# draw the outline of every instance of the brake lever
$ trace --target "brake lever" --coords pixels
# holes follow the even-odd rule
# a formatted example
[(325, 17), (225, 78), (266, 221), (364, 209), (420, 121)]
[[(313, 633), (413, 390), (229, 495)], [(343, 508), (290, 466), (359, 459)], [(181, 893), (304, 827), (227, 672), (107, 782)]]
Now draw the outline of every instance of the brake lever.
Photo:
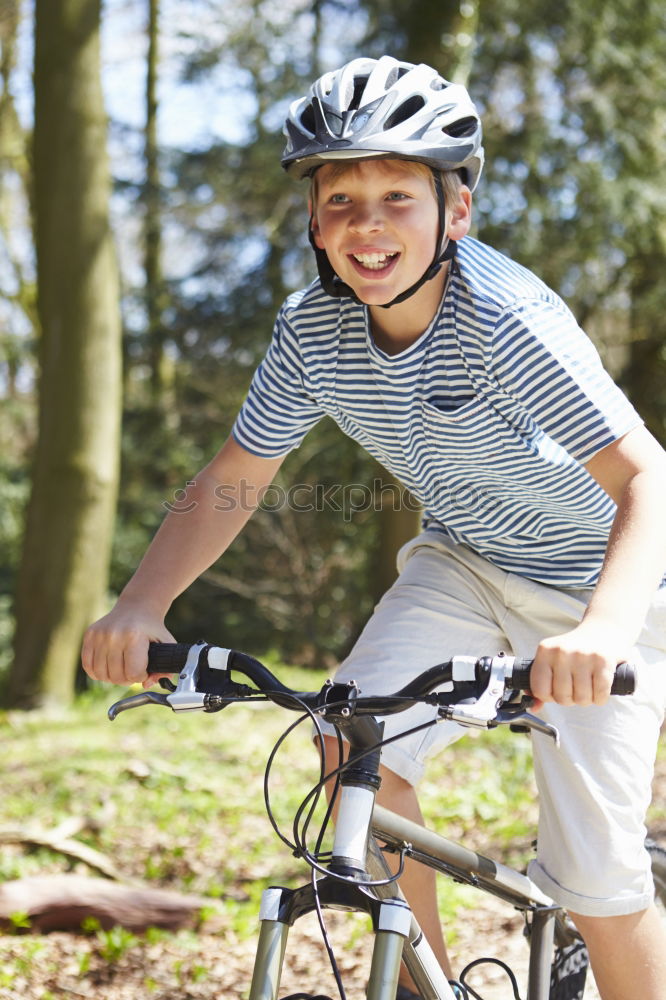
[[(466, 727), (481, 728), (493, 728), (498, 725), (514, 725), (539, 732), (552, 739), (556, 746), (560, 745), (559, 733), (557, 729), (526, 710), (533, 702), (531, 696), (523, 697), (518, 701), (505, 700), (505, 696), (511, 696), (511, 686), (505, 680), (507, 669), (513, 665), (513, 659), (500, 654), (492, 658), (490, 674), (486, 688), (479, 697), (470, 703), (462, 702), (440, 708), (440, 717), (454, 721)], [(454, 680), (474, 680), (474, 661), (468, 657), (454, 657), (453, 664)]]
[(177, 712), (183, 711), (204, 710), (205, 696), (196, 690), (196, 682), (198, 671), (199, 657), (202, 650), (207, 648), (206, 643), (197, 643), (190, 647), (186, 661), (179, 676), (178, 685), (174, 686), (168, 679), (166, 685), (162, 685), (162, 678), (160, 682), (161, 686), (166, 686), (170, 693), (164, 695), (156, 692), (148, 691), (123, 699), (111, 706), (108, 712), (109, 719), (113, 721), (120, 712), (152, 703), (167, 707)]
[(560, 747), (559, 729), (529, 712), (523, 707), (517, 706), (513, 710), (510, 708), (500, 709), (493, 720), (488, 723), (488, 728), (493, 728), (500, 725), (510, 725), (542, 733), (553, 740), (556, 747)]
[(108, 710), (108, 717), (112, 722), (121, 712), (149, 704), (156, 704), (171, 708), (167, 695), (151, 691), (145, 691), (136, 695), (125, 698), (113, 704)]
[[(494, 657), (491, 662), (490, 673), (486, 687), (478, 697), (469, 702), (459, 702), (441, 707), (439, 713), (440, 717), (471, 728), (488, 728), (489, 724), (496, 716), (505, 693), (505, 684), (504, 679), (506, 664), (502, 657)], [(453, 681), (473, 681), (475, 677), (475, 661), (470, 657), (453, 657)]]

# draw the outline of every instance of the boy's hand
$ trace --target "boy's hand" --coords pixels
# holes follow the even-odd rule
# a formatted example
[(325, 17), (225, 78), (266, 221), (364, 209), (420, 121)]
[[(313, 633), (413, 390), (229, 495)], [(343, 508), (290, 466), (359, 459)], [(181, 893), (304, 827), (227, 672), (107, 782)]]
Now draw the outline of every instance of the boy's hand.
[(164, 626), (163, 621), (135, 608), (117, 605), (112, 611), (89, 627), (84, 636), (82, 651), (82, 663), (85, 671), (92, 679), (122, 685), (141, 683), (148, 688), (158, 679), (158, 675), (147, 676), (146, 670), (149, 643), (153, 641), (164, 642), (175, 642), (174, 638)]
[(561, 705), (601, 705), (607, 701), (617, 664), (628, 657), (626, 640), (612, 624), (605, 622), (601, 624), (584, 621), (572, 631), (542, 641), (537, 650), (531, 675), (532, 693), (539, 703), (555, 702)]

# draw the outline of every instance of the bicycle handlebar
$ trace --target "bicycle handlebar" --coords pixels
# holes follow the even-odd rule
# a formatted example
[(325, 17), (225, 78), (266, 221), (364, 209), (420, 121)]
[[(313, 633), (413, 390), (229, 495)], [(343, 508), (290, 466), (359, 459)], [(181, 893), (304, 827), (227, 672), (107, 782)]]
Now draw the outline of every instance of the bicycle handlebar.
[[(491, 657), (483, 657), (474, 661), (474, 676), (453, 678), (454, 663), (462, 661), (469, 662), (467, 657), (455, 657), (421, 673), (411, 682), (399, 691), (369, 699), (365, 697), (361, 701), (383, 701), (411, 699), (421, 697), (440, 685), (458, 680), (471, 681), (482, 683), (489, 680)], [(272, 672), (255, 658), (236, 650), (225, 650), (211, 645), (208, 649), (208, 661), (226, 655), (225, 668), (234, 669), (254, 682), (264, 694), (279, 693), (290, 696), (304, 696), (284, 686)], [(186, 643), (150, 643), (147, 670), (149, 674), (164, 673), (179, 673), (184, 667), (193, 645)], [(505, 678), (507, 689), (530, 692), (530, 675), (533, 659), (505, 657), (507, 665)], [(612, 695), (631, 695), (635, 688), (635, 670), (629, 663), (624, 662), (617, 665), (611, 689)]]
[[(558, 742), (557, 729), (527, 711), (532, 703), (529, 697), (531, 661), (501, 654), (491, 657), (459, 656), (423, 671), (400, 690), (384, 695), (363, 696), (355, 682), (341, 683), (327, 681), (319, 691), (299, 692), (286, 686), (261, 662), (245, 653), (201, 643), (150, 644), (147, 669), (149, 674), (179, 674), (177, 686), (162, 676), (159, 684), (169, 690), (168, 694), (148, 691), (120, 700), (107, 711), (113, 721), (121, 711), (147, 704), (161, 704), (177, 712), (198, 710), (217, 712), (232, 703), (259, 696), (291, 711), (307, 711), (340, 726), (347, 726), (358, 716), (385, 716), (401, 712), (417, 703), (425, 703), (437, 708), (436, 718), (451, 720), (468, 727), (491, 728), (504, 723), (544, 732)], [(623, 663), (616, 667), (611, 694), (626, 695), (634, 692), (635, 676), (632, 665)], [(244, 675), (255, 687), (235, 681), (231, 673)], [(528, 692), (528, 697), (520, 697), (520, 692)]]

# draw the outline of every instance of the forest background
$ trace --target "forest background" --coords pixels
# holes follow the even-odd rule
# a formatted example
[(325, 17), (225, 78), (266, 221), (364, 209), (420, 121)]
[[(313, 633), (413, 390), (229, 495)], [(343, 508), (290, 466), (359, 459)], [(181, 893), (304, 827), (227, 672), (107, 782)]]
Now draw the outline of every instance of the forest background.
[[(483, 116), (487, 164), (475, 201), (474, 234), (529, 267), (563, 295), (655, 436), (666, 444), (666, 17), (662, 0), (331, 0), (38, 0), (0, 0), (0, 677), (7, 705), (24, 708), (70, 700), (81, 681), (77, 653), (84, 626), (105, 610), (130, 575), (168, 507), (179, 509), (182, 487), (222, 444), (267, 345), (276, 311), (286, 294), (313, 279), (315, 265), (307, 241), (306, 191), (282, 174), (282, 124), (288, 105), (320, 73), (362, 53), (429, 62), (451, 79), (466, 83)], [(286, 461), (275, 486), (228, 554), (177, 600), (166, 623), (181, 640), (201, 637), (307, 665), (331, 666), (346, 651), (392, 574), (395, 549), (417, 524), (418, 513), (385, 472), (325, 419)]]

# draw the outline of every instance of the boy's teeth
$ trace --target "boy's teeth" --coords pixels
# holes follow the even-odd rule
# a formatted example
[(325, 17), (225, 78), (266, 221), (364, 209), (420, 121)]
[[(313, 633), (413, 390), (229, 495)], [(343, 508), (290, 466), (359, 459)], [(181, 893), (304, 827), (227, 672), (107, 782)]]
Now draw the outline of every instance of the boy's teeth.
[(353, 255), (356, 260), (364, 266), (373, 269), (379, 269), (385, 266), (388, 261), (395, 257), (396, 253), (355, 253)]

